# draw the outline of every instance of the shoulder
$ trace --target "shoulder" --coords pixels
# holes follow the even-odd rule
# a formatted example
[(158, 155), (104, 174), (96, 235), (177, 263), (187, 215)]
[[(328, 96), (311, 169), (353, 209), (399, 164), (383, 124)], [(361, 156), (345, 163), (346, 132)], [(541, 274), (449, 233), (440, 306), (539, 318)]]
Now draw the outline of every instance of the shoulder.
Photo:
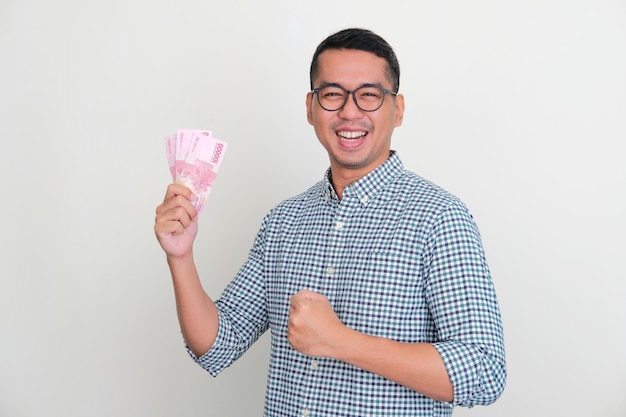
[(460, 198), (438, 185), (411, 171), (404, 170), (390, 183), (386, 190), (387, 198), (393, 198), (405, 202), (410, 206), (406, 208), (410, 208), (431, 212), (434, 214), (454, 208), (461, 209), (465, 211), (467, 208)]
[(400, 223), (417, 236), (421, 236), (425, 242), (431, 239), (437, 239), (444, 235), (448, 236), (452, 231), (470, 235), (475, 239), (479, 237), (478, 228), (470, 211), (466, 204), (457, 196), (438, 185), (410, 171), (405, 170), (394, 178), (385, 189), (385, 206), (393, 209), (399, 217)]

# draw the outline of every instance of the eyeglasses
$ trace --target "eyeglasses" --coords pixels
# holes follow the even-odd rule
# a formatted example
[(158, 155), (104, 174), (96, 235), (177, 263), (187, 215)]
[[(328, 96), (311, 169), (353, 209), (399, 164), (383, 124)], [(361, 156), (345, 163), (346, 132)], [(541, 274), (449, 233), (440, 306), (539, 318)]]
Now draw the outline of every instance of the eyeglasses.
[(318, 102), (323, 109), (327, 111), (337, 111), (341, 109), (346, 105), (349, 95), (352, 94), (356, 106), (361, 110), (367, 112), (372, 112), (378, 110), (382, 105), (387, 94), (396, 96), (398, 92), (394, 92), (375, 85), (364, 85), (352, 91), (347, 90), (340, 86), (335, 84), (328, 84), (319, 87), (312, 90), (312, 93), (316, 95)]

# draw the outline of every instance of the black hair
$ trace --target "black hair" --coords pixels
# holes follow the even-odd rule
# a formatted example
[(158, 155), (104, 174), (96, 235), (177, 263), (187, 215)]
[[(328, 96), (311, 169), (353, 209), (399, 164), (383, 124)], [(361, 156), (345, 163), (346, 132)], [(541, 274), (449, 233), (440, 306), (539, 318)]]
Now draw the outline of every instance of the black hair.
[(319, 64), (318, 59), (320, 54), (326, 50), (331, 49), (351, 49), (364, 51), (372, 53), (381, 58), (385, 59), (388, 65), (387, 71), (387, 75), (392, 84), (392, 88), (394, 92), (398, 92), (399, 86), (400, 70), (397, 58), (391, 46), (381, 37), (370, 30), (358, 28), (350, 28), (342, 30), (331, 35), (319, 44), (313, 56), (310, 68), (310, 86), (313, 90), (313, 81), (317, 74)]

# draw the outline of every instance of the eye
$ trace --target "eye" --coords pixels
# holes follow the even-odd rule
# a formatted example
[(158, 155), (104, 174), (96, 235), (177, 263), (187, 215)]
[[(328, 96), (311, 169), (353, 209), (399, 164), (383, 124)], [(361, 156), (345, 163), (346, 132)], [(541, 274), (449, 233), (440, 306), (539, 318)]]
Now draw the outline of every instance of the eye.
[(382, 96), (382, 92), (378, 89), (373, 87), (371, 88), (365, 88), (359, 91), (359, 98), (362, 98), (367, 100), (380, 99)]
[(344, 91), (338, 88), (332, 87), (325, 87), (320, 91), (320, 95), (324, 98), (331, 99), (343, 98), (345, 94)]

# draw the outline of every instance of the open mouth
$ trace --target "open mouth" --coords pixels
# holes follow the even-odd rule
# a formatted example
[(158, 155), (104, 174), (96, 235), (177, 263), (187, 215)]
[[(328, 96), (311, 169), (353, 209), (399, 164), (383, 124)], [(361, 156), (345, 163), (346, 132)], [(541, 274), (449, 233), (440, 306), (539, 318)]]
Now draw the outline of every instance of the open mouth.
[(339, 136), (342, 141), (355, 142), (361, 140), (367, 135), (367, 131), (338, 131), (336, 136)]

